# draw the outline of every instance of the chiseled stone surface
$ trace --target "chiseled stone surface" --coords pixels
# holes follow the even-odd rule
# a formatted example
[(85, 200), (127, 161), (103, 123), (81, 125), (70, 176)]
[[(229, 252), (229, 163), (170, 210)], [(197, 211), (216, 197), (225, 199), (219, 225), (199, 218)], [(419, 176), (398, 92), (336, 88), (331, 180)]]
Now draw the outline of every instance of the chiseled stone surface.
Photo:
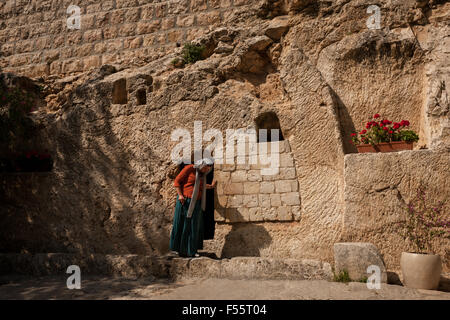
[(69, 265), (78, 265), (83, 275), (106, 275), (115, 277), (136, 278), (168, 277), (173, 279), (190, 278), (217, 278), (240, 279), (289, 279), (306, 280), (319, 279), (330, 280), (332, 276), (332, 270), (330, 264), (313, 260), (280, 259), (253, 257), (240, 257), (218, 260), (205, 257), (193, 258), (181, 258), (170, 256), (155, 257), (136, 255), (93, 255), (87, 256), (56, 253), (54, 254), (0, 254), (0, 275), (15, 274), (39, 276), (65, 274)]
[[(226, 129), (255, 128), (255, 119), (267, 111), (277, 114), (285, 141), (280, 171), (276, 176), (260, 175), (261, 164), (226, 164), (216, 167), (217, 180), (230, 182), (217, 184), (218, 207), (216, 237), (204, 246), (221, 257), (250, 256), (281, 259), (315, 259), (332, 263), (334, 242), (371, 242), (379, 248), (389, 269), (398, 268), (399, 254), (409, 247), (397, 236), (393, 223), (399, 220), (400, 206), (423, 179), (435, 198), (449, 198), (448, 180), (448, 84), (448, 28), (449, 2), (434, 1), (421, 8), (416, 7), (415, 1), (378, 1), (382, 11), (382, 30), (367, 30), (367, 3), (363, 1), (296, 1), (292, 7), (283, 1), (192, 1), (159, 1), (137, 7), (130, 1), (80, 2), (83, 10), (83, 30), (62, 31), (64, 11), (45, 2), (8, 1), (0, 3), (0, 16), (6, 27), (0, 30), (0, 68), (34, 77), (42, 87), (42, 105), (34, 115), (41, 123), (36, 145), (50, 151), (55, 161), (54, 171), (46, 174), (2, 175), (0, 181), (0, 252), (63, 252), (109, 254), (138, 254), (156, 256), (167, 253), (176, 193), (173, 186), (175, 168), (170, 160), (171, 152), (176, 143), (170, 139), (174, 128), (181, 128), (193, 133), (193, 120), (202, 121), (203, 129), (218, 129), (225, 135)], [(423, 138), (417, 146), (443, 150), (439, 155), (430, 151), (384, 155), (345, 155), (357, 151), (349, 142), (349, 133), (359, 129), (376, 111), (393, 120), (408, 119)], [(206, 46), (206, 59), (179, 69), (171, 62), (181, 55), (183, 43), (191, 40)], [(436, 244), (448, 270), (448, 243), (443, 241)], [(229, 196), (238, 203), (242, 201), (242, 207), (228, 207)], [(291, 181), (291, 192), (285, 184), (278, 181)]]
[[(422, 186), (426, 191), (426, 199), (431, 203), (448, 200), (450, 193), (450, 173), (449, 169), (450, 159), (450, 153), (443, 151), (419, 150), (380, 154), (354, 154), (345, 156), (345, 199), (346, 209), (343, 224), (344, 228), (340, 242), (369, 242), (374, 244), (382, 254), (388, 270), (399, 270), (400, 255), (404, 251), (411, 251), (415, 249), (399, 235), (397, 223), (405, 219), (405, 214), (409, 201), (416, 197), (418, 188)], [(450, 239), (441, 238), (433, 242), (433, 249), (441, 256), (443, 263), (443, 271), (447, 273), (450, 269)]]
[(369, 277), (371, 274), (367, 272), (369, 267), (374, 266), (378, 267), (380, 271), (380, 279), (382, 283), (387, 283), (387, 274), (385, 265), (382, 257), (377, 248), (372, 243), (334, 243), (334, 260), (335, 274), (338, 274), (344, 271), (344, 270), (348, 272), (350, 278), (354, 281), (358, 281)]
[(221, 278), (236, 279), (310, 279), (325, 279), (330, 280), (332, 277), (332, 273), (330, 264), (312, 260), (277, 259), (248, 257), (235, 257), (237, 258), (226, 259), (222, 260)]

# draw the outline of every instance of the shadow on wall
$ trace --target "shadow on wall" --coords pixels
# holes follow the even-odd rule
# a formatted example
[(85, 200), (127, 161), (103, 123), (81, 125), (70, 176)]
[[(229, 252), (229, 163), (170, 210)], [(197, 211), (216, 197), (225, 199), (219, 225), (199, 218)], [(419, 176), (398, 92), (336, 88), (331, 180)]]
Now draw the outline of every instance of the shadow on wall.
[[(149, 161), (164, 163), (143, 140), (136, 139), (133, 127), (136, 123), (132, 110), (137, 108), (129, 105), (120, 105), (124, 115), (119, 122), (111, 104), (112, 84), (102, 83), (93, 87), (89, 84), (78, 87), (69, 98), (70, 104), (63, 106), (62, 116), (58, 119), (54, 116), (46, 116), (48, 122), (38, 138), (38, 144), (49, 150), (55, 159), (54, 172), (43, 174), (2, 175), (0, 181), (0, 252), (51, 252), (159, 255), (168, 251), (169, 237), (168, 226), (171, 222), (171, 214), (162, 202), (158, 193), (149, 177), (154, 177), (158, 168), (150, 168)], [(147, 108), (143, 105), (141, 112), (147, 114)]]
[(226, 236), (222, 250), (221, 258), (230, 258), (240, 256), (246, 256), (257, 257), (261, 256), (260, 250), (269, 246), (272, 241), (271, 237), (267, 231), (263, 226), (252, 223), (233, 223), (231, 229)]
[(335, 106), (337, 112), (338, 118), (340, 125), (340, 129), (343, 141), (344, 150), (345, 154), (354, 153), (358, 153), (356, 146), (352, 143), (350, 138), (352, 133), (356, 132), (355, 126), (353, 121), (346, 106), (334, 90), (330, 87), (329, 87), (333, 102)]
[[(260, 251), (271, 244), (272, 240), (271, 236), (264, 227), (253, 222), (245, 222), (241, 223), (232, 223), (232, 229), (226, 234), (219, 258), (230, 258), (240, 256), (248, 256), (257, 257), (261, 256)], [(226, 208), (221, 205), (216, 191), (214, 192), (215, 198), (215, 210), (225, 218), (225, 211), (228, 218), (232, 217), (234, 221), (243, 221), (244, 218), (237, 208)]]

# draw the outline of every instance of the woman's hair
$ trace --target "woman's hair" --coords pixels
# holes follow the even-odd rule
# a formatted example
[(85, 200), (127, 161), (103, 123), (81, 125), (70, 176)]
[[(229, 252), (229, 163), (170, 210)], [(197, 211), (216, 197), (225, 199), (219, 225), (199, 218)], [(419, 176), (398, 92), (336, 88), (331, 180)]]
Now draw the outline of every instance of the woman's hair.
[(206, 166), (212, 166), (214, 163), (214, 159), (210, 158), (207, 157), (199, 160), (194, 163), (194, 168), (201, 169)]
[[(197, 168), (201, 168), (206, 165), (207, 166), (214, 166), (214, 159), (211, 157), (206, 157), (196, 162), (194, 162), (195, 154), (193, 151), (189, 160), (190, 160), (188, 164), (195, 164), (193, 165)], [(187, 165), (186, 161), (182, 161), (178, 166), (178, 173)], [(203, 151), (202, 149), (202, 153), (203, 155)]]

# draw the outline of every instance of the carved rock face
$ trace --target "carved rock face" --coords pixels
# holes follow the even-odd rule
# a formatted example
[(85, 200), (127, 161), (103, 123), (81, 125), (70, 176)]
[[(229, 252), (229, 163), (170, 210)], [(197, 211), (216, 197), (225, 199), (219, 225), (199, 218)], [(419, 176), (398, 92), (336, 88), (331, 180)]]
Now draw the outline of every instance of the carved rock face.
[[(255, 255), (285, 258), (317, 258), (331, 262), (333, 243), (341, 239), (349, 207), (362, 199), (346, 199), (345, 188), (354, 185), (361, 186), (361, 194), (370, 194), (364, 187), (365, 171), (353, 177), (344, 164), (344, 156), (357, 150), (348, 142), (350, 133), (361, 126), (375, 113), (382, 113), (390, 118), (409, 119), (414, 129), (423, 132), (423, 147), (449, 146), (448, 103), (448, 28), (445, 24), (448, 4), (436, 5), (425, 27), (417, 24), (413, 1), (380, 1), (382, 30), (368, 30), (367, 1), (348, 1), (309, 1), (266, 1), (265, 7), (254, 1), (232, 1), (234, 7), (218, 9), (205, 6), (205, 1), (191, 1), (192, 7), (183, 6), (183, 0), (165, 8), (164, 3), (153, 3), (142, 9), (141, 17), (152, 17), (151, 22), (131, 21), (122, 27), (100, 26), (103, 38), (94, 43), (95, 57), (64, 57), (85, 52), (83, 33), (72, 32), (67, 40), (74, 49), (58, 56), (54, 51), (67, 39), (65, 33), (55, 35), (54, 48), (47, 50), (49, 66), (43, 63), (47, 56), (20, 53), (1, 57), (1, 66), (32, 75), (43, 70), (54, 74), (45, 78), (48, 90), (47, 101), (52, 114), (42, 114), (46, 125), (37, 138), (55, 154), (55, 169), (51, 176), (32, 178), (28, 187), (15, 178), (1, 186), (10, 197), (6, 212), (21, 212), (5, 222), (5, 226), (22, 226), (21, 230), (32, 230), (31, 225), (21, 224), (36, 205), (40, 217), (33, 226), (44, 229), (40, 242), (13, 228), (0, 233), (4, 238), (1, 243), (13, 243), (13, 233), (18, 231), (20, 245), (31, 250), (78, 250), (113, 253), (159, 254), (167, 250), (175, 196), (172, 180), (176, 171), (171, 160), (171, 152), (176, 143), (170, 139), (174, 129), (184, 129), (193, 135), (194, 121), (202, 121), (203, 131), (213, 128), (225, 133), (227, 129), (258, 128), (258, 116), (275, 113), (279, 123), (263, 120), (261, 128), (279, 128), (290, 149), (289, 156), (281, 159), (285, 166), (277, 179), (259, 177), (258, 169), (224, 165), (220, 171), (234, 179), (246, 178), (223, 187), (217, 201), (228, 206), (226, 196), (232, 195), (231, 205), (245, 208), (231, 211), (217, 228), (217, 238), (205, 245), (218, 256)], [(206, 45), (205, 60), (175, 67), (171, 61), (181, 56), (182, 48), (175, 45), (180, 39)], [(381, 234), (350, 234), (349, 238), (366, 236), (370, 242), (391, 232), (380, 227)], [(30, 32), (18, 33), (4, 29), (0, 39), (33, 36)], [(397, 248), (388, 245), (382, 249), (393, 267)], [(112, 8), (111, 20), (122, 21), (121, 15), (126, 10)], [(97, 61), (101, 61), (91, 73), (77, 73)], [(382, 157), (372, 164), (383, 162), (393, 166), (396, 159)], [(24, 202), (15, 195), (29, 195), (31, 189), (40, 190)], [(22, 38), (15, 48), (26, 51), (27, 42)], [(399, 176), (408, 173), (409, 167), (399, 167)], [(66, 231), (58, 226), (84, 226)], [(376, 208), (382, 200), (382, 196), (374, 198)], [(257, 11), (266, 13), (262, 20), (256, 16)], [(16, 15), (11, 11), (3, 7), (5, 15)], [(71, 77), (56, 80), (61, 73)], [(33, 60), (32, 68), (25, 64)]]

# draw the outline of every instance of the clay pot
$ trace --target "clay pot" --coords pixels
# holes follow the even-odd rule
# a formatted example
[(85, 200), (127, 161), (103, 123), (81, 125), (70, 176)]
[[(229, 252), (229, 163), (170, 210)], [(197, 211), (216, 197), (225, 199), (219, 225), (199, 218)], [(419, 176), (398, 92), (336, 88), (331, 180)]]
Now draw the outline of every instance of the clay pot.
[(398, 142), (382, 143), (376, 145), (375, 148), (379, 148), (379, 152), (392, 152), (406, 150), (413, 150), (413, 143), (411, 142), (407, 142), (402, 141)]
[(377, 151), (373, 145), (369, 144), (364, 144), (366, 145), (357, 145), (357, 149), (359, 153), (376, 153)]
[(398, 142), (382, 143), (374, 145), (369, 144), (361, 145), (357, 145), (358, 152), (361, 153), (370, 153), (381, 152), (383, 153), (400, 151), (407, 150), (413, 150), (413, 142), (408, 142), (400, 141)]
[(442, 263), (439, 255), (402, 252), (400, 264), (403, 276), (403, 283), (406, 287), (420, 289), (436, 290), (439, 285), (442, 268)]

